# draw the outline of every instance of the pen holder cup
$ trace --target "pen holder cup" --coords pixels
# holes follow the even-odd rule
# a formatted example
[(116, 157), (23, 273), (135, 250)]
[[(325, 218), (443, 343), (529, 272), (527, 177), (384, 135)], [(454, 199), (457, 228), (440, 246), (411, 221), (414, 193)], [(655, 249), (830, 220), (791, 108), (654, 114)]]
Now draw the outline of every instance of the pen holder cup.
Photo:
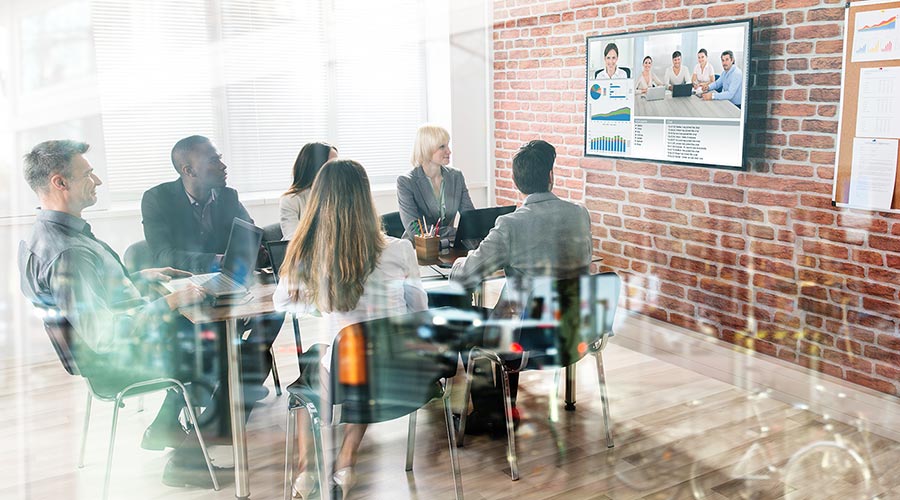
[(414, 237), (416, 254), (419, 259), (426, 260), (430, 260), (437, 259), (440, 251), (440, 238), (436, 236), (426, 237), (416, 235)]

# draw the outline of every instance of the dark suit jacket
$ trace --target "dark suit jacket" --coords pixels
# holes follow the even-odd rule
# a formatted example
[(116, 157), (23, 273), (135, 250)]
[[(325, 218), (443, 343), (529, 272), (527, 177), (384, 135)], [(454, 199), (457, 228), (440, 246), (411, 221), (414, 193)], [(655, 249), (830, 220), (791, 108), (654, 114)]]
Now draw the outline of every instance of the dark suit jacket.
[(212, 270), (217, 255), (225, 252), (234, 217), (253, 223), (246, 209), (240, 202), (236, 190), (227, 187), (216, 190), (216, 198), (212, 207), (213, 229), (212, 234), (203, 234), (199, 223), (195, 221), (190, 203), (181, 180), (177, 179), (154, 187), (144, 193), (141, 206), (145, 238), (151, 250), (155, 266), (168, 266), (196, 273), (204, 273)]
[[(417, 167), (397, 178), (397, 186), (399, 210), (405, 230), (403, 237), (412, 240), (415, 233), (409, 229), (416, 226), (415, 221), (425, 215), (426, 224), (435, 224), (440, 215), (440, 204), (433, 192), (431, 183), (421, 167)], [(445, 213), (439, 230), (442, 248), (448, 247), (455, 237), (455, 229), (453, 225), (457, 212), (475, 209), (468, 192), (462, 172), (456, 169), (442, 166), (443, 183), (445, 206)]]

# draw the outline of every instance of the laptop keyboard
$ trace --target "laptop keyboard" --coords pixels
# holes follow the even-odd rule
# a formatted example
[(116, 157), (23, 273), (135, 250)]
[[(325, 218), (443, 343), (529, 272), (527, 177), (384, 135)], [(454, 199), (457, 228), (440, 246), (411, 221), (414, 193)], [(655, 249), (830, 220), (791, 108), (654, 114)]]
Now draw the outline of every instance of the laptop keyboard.
[(238, 284), (223, 274), (218, 274), (210, 278), (192, 279), (196, 284), (202, 286), (214, 295), (234, 291), (236, 292), (244, 290), (244, 287)]

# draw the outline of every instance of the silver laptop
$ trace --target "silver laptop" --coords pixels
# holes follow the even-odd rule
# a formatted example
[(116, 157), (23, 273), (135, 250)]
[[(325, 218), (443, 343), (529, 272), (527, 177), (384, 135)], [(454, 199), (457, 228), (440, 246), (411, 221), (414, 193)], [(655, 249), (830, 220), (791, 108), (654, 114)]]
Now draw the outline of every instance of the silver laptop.
[(247, 285), (254, 270), (263, 233), (262, 229), (240, 219), (234, 218), (223, 261), (221, 272), (201, 275), (190, 277), (193, 282), (205, 288), (207, 292), (217, 298), (248, 293)]
[(647, 91), (644, 98), (648, 101), (662, 100), (665, 96), (666, 88), (665, 86), (657, 86), (646, 89)]

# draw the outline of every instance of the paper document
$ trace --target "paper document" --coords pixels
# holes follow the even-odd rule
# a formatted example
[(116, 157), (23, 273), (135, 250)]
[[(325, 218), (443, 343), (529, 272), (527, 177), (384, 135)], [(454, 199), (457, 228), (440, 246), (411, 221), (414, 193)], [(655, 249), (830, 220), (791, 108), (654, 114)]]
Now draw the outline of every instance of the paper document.
[(848, 205), (853, 207), (868, 208), (879, 210), (890, 210), (892, 201), (896, 177), (898, 153), (898, 139), (880, 139), (854, 138)]
[(884, 68), (863, 68), (860, 72), (860, 83), (858, 96), (856, 136), (861, 137), (892, 138), (900, 138), (900, 92), (900, 67), (886, 67)]
[(857, 12), (855, 18), (851, 62), (896, 60), (900, 57), (900, 49), (897, 45), (900, 41), (900, 29), (898, 29), (897, 21), (900, 9), (889, 9)]

